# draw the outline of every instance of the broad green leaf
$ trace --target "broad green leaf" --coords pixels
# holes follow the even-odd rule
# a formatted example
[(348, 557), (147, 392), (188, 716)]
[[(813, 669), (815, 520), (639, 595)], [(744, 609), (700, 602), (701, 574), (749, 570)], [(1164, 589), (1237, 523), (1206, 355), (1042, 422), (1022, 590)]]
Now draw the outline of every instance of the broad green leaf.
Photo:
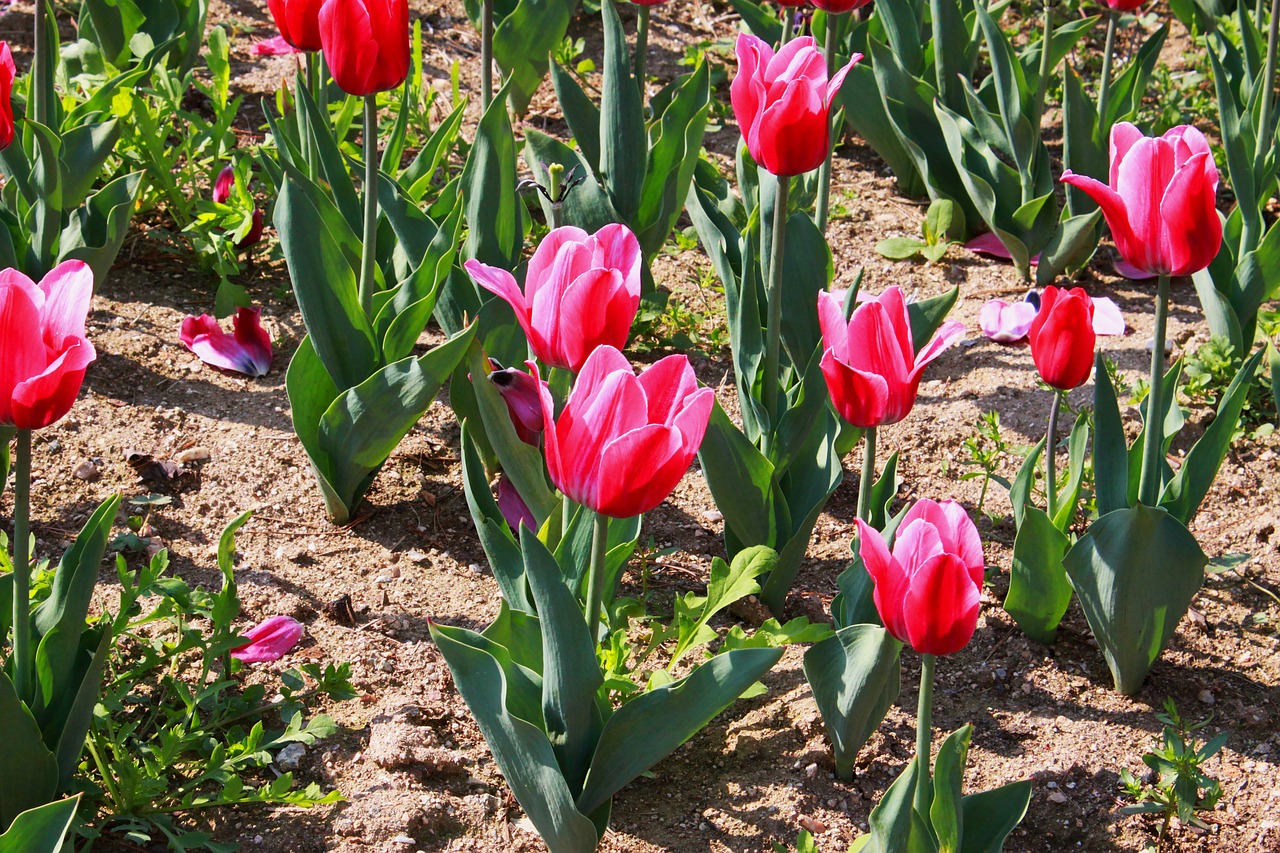
[(965, 829), (964, 816), (961, 804), (962, 783), (972, 732), (972, 725), (966, 725), (947, 736), (938, 750), (934, 768), (933, 800), (930, 809), (930, 822), (937, 838), (939, 853), (958, 853)]
[(136, 172), (118, 177), (87, 198), (82, 206), (72, 212), (58, 239), (58, 253), (56, 262), (72, 259), (83, 261), (92, 268), (96, 284), (102, 284), (115, 261), (128, 231), (128, 226), (142, 181), (142, 173)]
[(1140, 505), (1113, 511), (1099, 518), (1065, 556), (1064, 563), (1092, 630), (1110, 667), (1117, 691), (1132, 696), (1140, 690), (1147, 673), (1164, 648), (1201, 585), (1208, 560), (1194, 538), (1178, 520), (1163, 509)]
[(519, 264), (524, 242), (523, 205), (517, 194), (516, 143), (505, 101), (509, 84), (495, 98), (479, 122), (475, 139), (463, 170), (461, 185), (465, 206), (464, 220), (468, 227), (463, 253), (465, 258), (510, 270)]
[(547, 71), (550, 55), (564, 38), (579, 0), (519, 0), (512, 12), (498, 20), (494, 33), (494, 57), (508, 77), (509, 82), (495, 99), (496, 104), (509, 98), (511, 107), (516, 113), (523, 114)]
[(1014, 511), (1015, 525), (1021, 529), (1025, 512), (1028, 507), (1033, 506), (1031, 499), (1036, 475), (1047, 438), (1043, 438), (1030, 449), (1010, 487), (1010, 501)]
[(956, 303), (960, 289), (956, 286), (945, 292), (936, 296), (914, 302), (907, 306), (914, 350), (917, 354), (927, 346)]
[(1097, 248), (1097, 227), (1101, 219), (1101, 210), (1096, 208), (1089, 213), (1068, 217), (1061, 221), (1041, 250), (1036, 275), (1036, 283), (1042, 286), (1050, 284), (1066, 270), (1080, 267), (1087, 262)]
[(842, 628), (834, 636), (812, 646), (804, 655), (804, 670), (834, 749), (837, 776), (846, 781), (851, 779), (853, 764), (859, 750), (878, 727), (901, 690), (900, 653), (903, 645), (879, 625), (859, 624)]
[(76, 797), (52, 802), (23, 812), (16, 817), (8, 828), (0, 837), (0, 853), (59, 853), (75, 819), (75, 815), (80, 799)]
[(58, 696), (59, 704), (50, 710), (51, 720), (45, 727), (45, 737), (57, 733), (55, 752), (59, 770), (59, 790), (67, 791), (73, 787), (78, 767), (102, 688), (102, 675), (108, 655), (112, 648), (114, 638), (108, 628), (97, 631), (86, 631), (82, 636), (81, 654), (76, 664), (76, 676), (69, 685), (66, 694)]
[[(40, 729), (28, 708), (19, 699), (12, 683), (4, 672), (0, 672), (0, 731), (4, 731), (4, 737), (0, 739), (0, 777), (7, 781), (0, 787), (0, 827), (6, 827), (22, 812), (52, 801), (57, 791), (59, 776), (56, 757), (43, 742)], [(21, 784), (14, 784), (12, 780), (22, 780)]]
[(677, 84), (672, 100), (656, 119), (649, 131), (650, 142), (639, 208), (634, 221), (634, 229), (646, 255), (652, 255), (660, 250), (682, 212), (702, 146), (704, 131), (711, 104), (709, 65), (700, 59), (694, 71)]
[(773, 510), (773, 465), (743, 434), (732, 422), (717, 403), (712, 412), (705, 437), (697, 455), (717, 506), (724, 515), (726, 527), (741, 541), (753, 544), (768, 544), (775, 541), (778, 533)]
[[(778, 553), (765, 546), (754, 546), (743, 550), (734, 556), (731, 564), (717, 557), (713, 558), (706, 597), (699, 597), (699, 606), (681, 626), (679, 641), (671, 653), (669, 670), (694, 646), (708, 640), (702, 631), (714, 615), (735, 602), (761, 591), (757, 579), (775, 569), (778, 562)], [(710, 631), (710, 638), (715, 638), (715, 631)], [(689, 595), (681, 601), (689, 601)]]
[(911, 258), (921, 253), (923, 249), (928, 248), (928, 244), (918, 239), (910, 237), (894, 237), (882, 240), (876, 244), (875, 250), (879, 254), (892, 260), (902, 260)]
[(1045, 644), (1053, 644), (1059, 624), (1071, 600), (1072, 586), (1063, 567), (1063, 558), (1071, 544), (1071, 540), (1056, 527), (1043, 510), (1033, 505), (1027, 505), (1024, 509), (1014, 543), (1008, 593), (1003, 607), (1030, 638)]
[(600, 162), (601, 144), (600, 110), (583, 90), (573, 75), (558, 64), (551, 65), (551, 76), (560, 106), (570, 133), (589, 168), (593, 173)]
[(646, 160), (647, 140), (639, 87), (631, 75), (630, 57), (626, 38), (614, 0), (602, 0), (601, 7), (604, 24), (604, 71), (601, 94), (601, 148), (598, 172), (614, 206), (626, 221), (635, 222), (640, 209), (645, 173), (638, 165)]
[(1099, 352), (1095, 359), (1094, 413), (1095, 429), (1093, 456), (1094, 485), (1099, 515), (1104, 515), (1129, 506), (1130, 485), (1129, 481), (1128, 446), (1113, 385), (1106, 369), (1103, 355)]
[(994, 789), (965, 796), (962, 800), (962, 809), (965, 832), (960, 848), (960, 853), (1002, 853), (1006, 839), (1022, 820), (1029, 804), (1032, 792), (1031, 780), (1020, 780)]
[(303, 339), (290, 362), (286, 375), (286, 388), (295, 431), (307, 454), (323, 496), (329, 518), (336, 523), (344, 524), (349, 520), (351, 508), (338, 493), (333, 481), (333, 465), (320, 443), (320, 424), (325, 412), (340, 393), (314, 349), (310, 335)]
[(464, 420), (461, 427), (462, 468), (464, 488), (472, 519), (503, 598), (515, 609), (527, 612), (535, 610), (528, 596), (523, 560), (520, 548), (493, 496), (470, 431), (469, 422)]
[(1068, 440), (1068, 474), (1066, 482), (1058, 494), (1058, 510), (1056, 516), (1052, 519), (1055, 527), (1067, 534), (1077, 514), (1080, 489), (1083, 479), (1089, 432), (1089, 413), (1083, 411), (1077, 418)]
[(921, 815), (915, 812), (913, 802), (920, 768), (919, 761), (914, 757), (885, 793), (868, 818), (870, 839), (862, 848), (863, 853), (934, 853), (935, 847)]

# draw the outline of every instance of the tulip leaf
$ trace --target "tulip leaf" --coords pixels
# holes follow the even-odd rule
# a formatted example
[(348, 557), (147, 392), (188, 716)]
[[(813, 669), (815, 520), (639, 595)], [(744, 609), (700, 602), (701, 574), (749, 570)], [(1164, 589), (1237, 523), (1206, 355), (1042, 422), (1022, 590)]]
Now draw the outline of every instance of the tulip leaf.
[(509, 98), (512, 111), (521, 114), (525, 112), (532, 97), (539, 87), (550, 63), (549, 57), (564, 39), (579, 0), (519, 0), (512, 11), (497, 22), (493, 37), (494, 57), (509, 78), (503, 93), (494, 99), (495, 103)]
[(965, 832), (959, 848), (959, 853), (1002, 853), (1006, 838), (1018, 825), (1024, 817), (1031, 798), (1032, 784), (1030, 780), (1020, 780), (991, 790), (974, 793), (963, 797), (961, 803)]
[(773, 465), (730, 420), (717, 402), (712, 412), (704, 439), (697, 454), (717, 507), (724, 514), (726, 529), (740, 541), (751, 544), (768, 544), (778, 536), (773, 507)]
[(0, 778), (7, 780), (22, 780), (21, 784), (8, 783), (0, 786), (0, 827), (7, 826), (22, 812), (42, 805), (52, 800), (57, 792), (59, 775), (57, 759), (43, 741), (40, 728), (27, 706), (20, 700), (8, 675), (0, 670), (0, 731), (4, 731), (4, 737), (0, 739)]
[(858, 752), (877, 728), (900, 693), (901, 686), (900, 643), (882, 627), (869, 624), (855, 624), (842, 628), (834, 635), (810, 647), (804, 655), (804, 671), (834, 750), (837, 777), (846, 781), (852, 778), (853, 764)]
[(697, 668), (686, 678), (654, 688), (622, 705), (606, 722), (593, 758), (584, 789), (578, 800), (578, 810), (589, 813), (606, 803), (618, 790), (680, 746), (731, 704), (779, 660), (783, 652), (780, 648), (745, 648), (719, 654)]
[[(80, 800), (77, 796), (48, 803), (25, 811), (18, 815), (6, 831), (0, 835), (0, 853), (59, 853), (72, 826)], [(5, 822), (0, 818), (0, 827)]]
[(579, 150), (590, 171), (600, 162), (601, 142), (600, 110), (585, 92), (574, 77), (557, 63), (551, 65), (551, 77), (559, 103), (571, 136), (576, 142)]
[[(1063, 165), (1074, 173), (1103, 179), (1108, 175), (1108, 149), (1104, 129), (1100, 126), (1094, 102), (1086, 93), (1080, 75), (1069, 65), (1063, 68)], [(1087, 193), (1077, 187), (1066, 185), (1067, 209), (1077, 216), (1097, 210), (1097, 205)]]
[(1070, 603), (1073, 590), (1063, 567), (1063, 558), (1071, 544), (1070, 539), (1052, 522), (1044, 511), (1031, 504), (1023, 509), (1014, 544), (1008, 592), (1003, 606), (1027, 636), (1046, 645), (1053, 644), (1058, 626)]
[(1107, 371), (1103, 354), (1099, 352), (1095, 357), (1094, 406), (1095, 436), (1093, 446), (1094, 486), (1099, 514), (1103, 515), (1130, 506), (1129, 466), (1127, 458), (1128, 446), (1112, 381)]
[(650, 142), (638, 209), (634, 220), (634, 230), (647, 257), (659, 252), (682, 212), (702, 145), (707, 119), (711, 108), (710, 71), (705, 59), (700, 59), (692, 73), (677, 81), (671, 100), (656, 118), (649, 132)]
[(819, 294), (826, 290), (833, 278), (834, 270), (831, 251), (824, 235), (807, 213), (794, 213), (788, 218), (786, 242), (784, 248), (782, 291), (782, 339), (788, 356), (797, 370), (804, 369), (811, 355), (822, 342), (816, 307)]
[(1045, 286), (1051, 284), (1066, 270), (1082, 267), (1092, 257), (1097, 247), (1097, 227), (1102, 218), (1101, 210), (1095, 207), (1092, 212), (1068, 217), (1062, 220), (1042, 248), (1036, 274), (1036, 285)]
[(493, 496), (471, 432), (469, 421), (464, 420), (461, 425), (462, 471), (465, 494), (478, 537), (484, 550), (503, 598), (515, 609), (533, 613), (535, 609), (529, 597), (521, 550)]
[(1092, 630), (1110, 667), (1117, 690), (1126, 695), (1135, 695), (1200, 588), (1208, 560), (1187, 527), (1163, 508), (1139, 505), (1110, 512), (1097, 520), (1067, 554), (1063, 561)]
[(351, 508), (335, 489), (332, 462), (320, 446), (319, 430), (322, 416), (340, 393), (315, 351), (310, 335), (303, 339), (290, 362), (286, 375), (286, 389), (292, 416), (294, 430), (308, 456), (322, 493), (329, 518), (336, 523), (345, 524), (349, 519)]
[(934, 766), (933, 799), (929, 813), (930, 823), (935, 833), (940, 851), (958, 851), (964, 834), (965, 825), (962, 805), (962, 791), (963, 773), (967, 760), (973, 725), (965, 725), (947, 736), (939, 748)]
[(775, 10), (749, 0), (729, 0), (729, 4), (739, 15), (752, 34), (770, 44), (776, 44), (781, 37), (783, 29)]
[(1031, 497), (1035, 482), (1036, 475), (1047, 439), (1043, 438), (1031, 447), (1010, 487), (1010, 501), (1014, 511), (1015, 525), (1021, 528), (1026, 507), (1032, 506)]
[(478, 124), (476, 136), (462, 173), (461, 190), (466, 205), (464, 219), (468, 227), (463, 253), (465, 259), (476, 259), (486, 264), (512, 270), (519, 264), (524, 241), (523, 205), (518, 195), (516, 142), (505, 102), (506, 93), (514, 84), (509, 82), (494, 99)]
[[(1169, 446), (1184, 424), (1184, 413), (1177, 403), (1176, 391), (1182, 371), (1182, 362), (1179, 358), (1166, 373), (1163, 382), (1165, 410), (1163, 420), (1163, 445), (1160, 449), (1158, 467), (1161, 473), (1161, 488), (1172, 479), (1172, 470), (1166, 458)], [(1148, 397), (1140, 408), (1144, 427), (1128, 450), (1128, 479), (1129, 487), (1128, 506), (1138, 503), (1138, 494), (1145, 450), (1145, 440)]]
[(910, 303), (908, 307), (908, 314), (911, 330), (913, 347), (917, 355), (928, 345), (956, 303), (960, 291), (957, 285), (949, 290), (936, 296)]
[[(301, 86), (294, 89), (298, 99), (298, 107), (306, 122), (311, 134), (311, 139), (315, 144), (315, 160), (332, 195), (332, 201), (345, 220), (353, 234), (360, 233), (363, 223), (363, 205), (352, 180), (348, 162), (339, 145), (327, 107), (323, 110), (315, 101), (308, 87)], [(305, 165), (301, 162), (294, 162), (293, 168), (300, 171)]]
[[(608, 224), (621, 221), (622, 217), (614, 208), (609, 197), (597, 179), (594, 167), (589, 166), (582, 155), (559, 140), (532, 128), (525, 130), (525, 145), (524, 158), (536, 178), (544, 187), (550, 181), (545, 167), (557, 163), (564, 168), (566, 176), (576, 171), (585, 180), (571, 190), (562, 206), (562, 219), (564, 224), (577, 226), (593, 233)], [(538, 198), (549, 218), (552, 204), (539, 194)]]
[(517, 666), (505, 648), (465, 629), (431, 624), (431, 634), (453, 674), (457, 686), (473, 715), (509, 787), (549, 848), (568, 853), (589, 853), (595, 850), (600, 835), (592, 821), (577, 809), (540, 719), (530, 720), (516, 714), (518, 707), (538, 698), (513, 689), (528, 681), (513, 674)]
[[(910, 155), (900, 142), (894, 127), (887, 114), (875, 81), (875, 72), (865, 59), (851, 69), (837, 97), (843, 106), (845, 122), (864, 139), (889, 166), (897, 180), (900, 190), (906, 195), (916, 197), (925, 195), (926, 191), (919, 173)], [(908, 4), (885, 4), (897, 7), (909, 7)]]
[(632, 77), (630, 58), (625, 35), (614, 0), (602, 0), (601, 7), (604, 24), (604, 71), (601, 93), (601, 125), (603, 130), (598, 174), (613, 204), (625, 221), (635, 222), (640, 209), (646, 172), (637, 166), (646, 159), (647, 139), (639, 87)]
[(936, 848), (930, 835), (930, 830), (924, 819), (915, 809), (913, 804), (920, 768), (919, 759), (913, 758), (899, 776), (889, 787), (869, 816), (869, 838), (861, 849), (863, 853), (934, 853)]
[(87, 198), (82, 206), (72, 212), (58, 239), (59, 250), (56, 261), (81, 260), (93, 269), (95, 282), (102, 283), (114, 263), (128, 231), (128, 225), (141, 184), (142, 172), (134, 172), (115, 179)]

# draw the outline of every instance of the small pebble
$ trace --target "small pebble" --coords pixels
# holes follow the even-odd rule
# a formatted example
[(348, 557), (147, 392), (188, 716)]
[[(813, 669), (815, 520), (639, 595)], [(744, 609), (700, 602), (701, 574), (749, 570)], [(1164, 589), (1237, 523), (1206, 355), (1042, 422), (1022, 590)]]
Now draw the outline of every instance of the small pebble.
[(1057, 804), (1064, 804), (1068, 802), (1068, 797), (1060, 791), (1054, 791), (1049, 795), (1048, 799)]
[(1206, 689), (1200, 691), (1198, 695), (1199, 701), (1204, 704), (1210, 706), (1214, 705), (1216, 701), (1215, 695), (1210, 690)]
[(295, 742), (287, 745), (277, 754), (274, 763), (281, 772), (291, 772), (299, 769), (301, 762), (307, 751), (305, 745)]
[(173, 456), (174, 461), (180, 464), (188, 464), (196, 462), (207, 462), (211, 457), (211, 453), (206, 447), (196, 446), (180, 451)]
[(88, 482), (96, 480), (100, 477), (100, 473), (96, 465), (92, 461), (86, 460), (80, 463), (73, 471), (73, 475), (80, 480)]

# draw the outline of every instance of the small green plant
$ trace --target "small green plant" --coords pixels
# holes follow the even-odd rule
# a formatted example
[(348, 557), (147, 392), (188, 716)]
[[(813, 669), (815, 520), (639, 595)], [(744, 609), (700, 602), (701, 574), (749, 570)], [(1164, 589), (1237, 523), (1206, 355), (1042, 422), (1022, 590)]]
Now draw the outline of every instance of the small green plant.
[[(1187, 380), (1181, 391), (1187, 401), (1194, 405), (1216, 408), (1240, 367), (1240, 360), (1229, 340), (1220, 336), (1214, 336), (1205, 344), (1187, 352), (1184, 358), (1183, 373)], [(1275, 401), (1269, 376), (1260, 370), (1256, 375), (1247, 392), (1238, 427), (1233, 437), (1233, 443), (1245, 437), (1255, 439), (1263, 437), (1274, 431)]]
[(910, 237), (894, 237), (880, 241), (875, 248), (878, 253), (889, 259), (900, 260), (921, 257), (931, 263), (938, 263), (956, 241), (950, 238), (956, 234), (963, 233), (964, 223), (955, 219), (955, 204), (948, 199), (938, 198), (931, 203), (921, 226), (923, 240)]
[(976, 467), (980, 470), (967, 472), (959, 476), (964, 481), (982, 478), (982, 487), (978, 507), (978, 512), (983, 512), (989, 485), (993, 480), (1008, 489), (1011, 485), (1009, 481), (996, 473), (1000, 466), (1002, 457), (1011, 450), (1011, 445), (1001, 432), (1000, 416), (998, 411), (992, 410), (982, 414), (976, 422), (976, 434), (964, 440), (963, 447), (968, 456), (960, 461), (962, 465)]
[(660, 291), (654, 300), (643, 300), (633, 326), (631, 348), (637, 353), (676, 352), (696, 352), (711, 356), (718, 355), (728, 347), (728, 332), (722, 317), (714, 308), (707, 291), (717, 296), (724, 294), (712, 269), (708, 268), (699, 275), (690, 274), (690, 280), (700, 293), (702, 303), (701, 310), (690, 308), (678, 295)]
[(1163, 820), (1159, 834), (1161, 839), (1167, 835), (1173, 817), (1177, 816), (1181, 823), (1203, 828), (1208, 828), (1196, 813), (1213, 809), (1223, 793), (1219, 781), (1201, 771), (1201, 765), (1219, 752), (1228, 739), (1228, 733), (1222, 732), (1203, 744), (1198, 744), (1195, 733), (1207, 727), (1214, 715), (1195, 723), (1189, 723), (1179, 714), (1173, 699), (1165, 700), (1165, 713), (1156, 716), (1164, 725), (1161, 748), (1143, 755), (1142, 760), (1150, 770), (1144, 779), (1137, 778), (1125, 767), (1120, 773), (1123, 796), (1135, 799), (1137, 804), (1121, 808), (1121, 814), (1163, 814)]
[[(795, 853), (818, 853), (818, 849), (811, 833), (807, 830), (801, 830), (796, 839), (795, 846)], [(772, 845), (774, 853), (790, 853), (791, 848), (781, 842), (774, 841)]]

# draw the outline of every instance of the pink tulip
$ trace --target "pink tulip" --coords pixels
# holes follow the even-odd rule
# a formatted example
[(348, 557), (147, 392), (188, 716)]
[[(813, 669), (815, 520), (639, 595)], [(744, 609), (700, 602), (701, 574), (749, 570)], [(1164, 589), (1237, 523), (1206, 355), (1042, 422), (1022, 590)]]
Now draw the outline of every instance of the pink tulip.
[(537, 447), (543, 428), (542, 398), (539, 391), (540, 383), (535, 377), (528, 373), (512, 368), (502, 368), (496, 360), (490, 359), (491, 366), (495, 368), (489, 375), (490, 381), (497, 387), (505, 402), (519, 440)]
[(272, 662), (281, 658), (293, 648), (301, 639), (304, 629), (300, 623), (288, 616), (278, 615), (268, 619), (245, 634), (249, 642), (230, 650), (230, 656), (244, 663)]
[(256, 377), (266, 375), (272, 362), (272, 346), (270, 336), (260, 324), (260, 308), (238, 308), (233, 320), (234, 333), (230, 336), (221, 328), (216, 318), (206, 314), (183, 319), (180, 331), (180, 339), (185, 346), (207, 364), (221, 369), (233, 371)]
[(916, 357), (914, 349), (906, 303), (900, 288), (894, 286), (887, 289), (877, 300), (860, 304), (846, 325), (840, 299), (830, 293), (820, 293), (818, 300), (819, 321), (825, 348), (821, 366), (836, 411), (853, 426), (867, 428), (896, 423), (905, 418), (913, 408), (923, 368), (960, 338), (964, 330), (962, 322), (943, 323), (934, 339)]
[(477, 283), (510, 303), (536, 357), (547, 365), (579, 372), (590, 354), (600, 345), (623, 349), (639, 305), (641, 285), (641, 250), (635, 235), (625, 226), (611, 223), (592, 235), (571, 225), (555, 229), (544, 238), (528, 264), (523, 293), (511, 273), (470, 259), (464, 267)]
[(537, 526), (535, 518), (514, 485), (504, 474), (499, 474), (496, 503), (505, 520), (513, 531), (517, 531), (522, 523), (532, 531), (537, 531)]
[(1161, 137), (1146, 138), (1135, 125), (1121, 121), (1111, 131), (1109, 186), (1097, 180), (1065, 171), (1061, 180), (1088, 193), (1103, 211), (1120, 254), (1136, 268), (1153, 274), (1180, 276), (1203, 270), (1216, 256), (1222, 244), (1222, 224), (1215, 206), (1218, 174), (1208, 142), (1199, 130), (1187, 125), (1172, 128)]
[(17, 71), (8, 42), (0, 40), (0, 151), (8, 147), (13, 141), (15, 134), (15, 125), (12, 108), (11, 94)]
[(856, 519), (860, 556), (874, 583), (873, 600), (888, 632), (922, 654), (945, 655), (958, 651), (968, 643), (976, 628), (985, 563), (980, 536), (964, 509), (957, 502), (921, 499), (907, 512), (898, 528), (891, 554), (879, 532), (860, 519)]
[(86, 321), (93, 292), (93, 273), (83, 261), (68, 260), (48, 272), (38, 285), (17, 269), (0, 270), (0, 424), (31, 430), (48, 426), (68, 413), (80, 390), (87, 367), (97, 356), (86, 336)]
[(667, 356), (636, 376), (624, 355), (607, 344), (594, 350), (585, 362), (558, 420), (550, 391), (541, 385), (548, 469), (553, 483), (567, 496), (597, 512), (617, 519), (635, 516), (653, 509), (670, 494), (690, 465), (704, 437), (714, 401), (714, 391), (699, 387), (686, 355)]
[(1037, 313), (1035, 304), (1024, 300), (1010, 304), (1000, 299), (992, 299), (984, 304), (980, 312), (979, 323), (985, 336), (998, 343), (1015, 343), (1024, 339), (1029, 331)]
[(734, 112), (752, 157), (758, 165), (777, 176), (794, 176), (813, 170), (825, 160), (831, 148), (829, 111), (846, 75), (863, 56), (857, 53), (830, 81), (827, 77), (826, 61), (813, 38), (806, 36), (793, 39), (775, 54), (771, 46), (755, 36), (744, 33), (738, 36), (736, 50), (739, 66), (731, 87), (731, 99)]
[(1128, 12), (1133, 11), (1144, 4), (1148, 0), (1103, 0), (1104, 4), (1112, 10), (1120, 12)]
[(408, 0), (324, 0), (319, 12), (319, 27), (323, 53), (334, 80), (343, 91), (356, 96), (364, 96), (397, 88), (407, 77), (410, 65), (410, 44)]

